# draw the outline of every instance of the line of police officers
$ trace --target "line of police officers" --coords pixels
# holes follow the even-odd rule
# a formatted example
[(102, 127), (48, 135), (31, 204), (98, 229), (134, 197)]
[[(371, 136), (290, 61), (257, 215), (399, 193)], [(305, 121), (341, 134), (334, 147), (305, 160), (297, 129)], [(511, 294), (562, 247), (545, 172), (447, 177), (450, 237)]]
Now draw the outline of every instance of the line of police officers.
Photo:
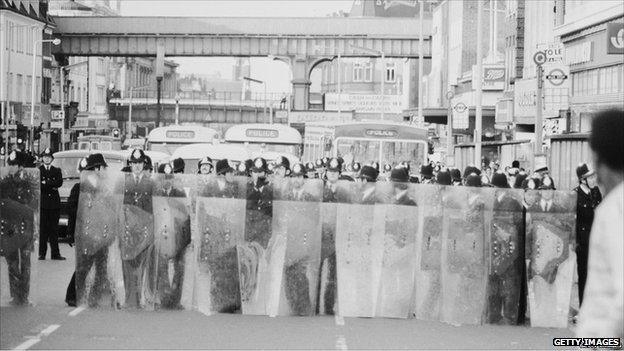
[[(197, 163), (198, 174), (215, 174), (231, 180), (233, 176), (249, 176), (245, 240), (257, 241), (265, 248), (271, 235), (271, 222), (254, 219), (254, 212), (266, 219), (271, 217), (273, 192), (271, 179), (278, 179), (286, 177), (319, 178), (324, 181), (323, 202), (354, 201), (358, 203), (374, 203), (374, 181), (385, 180), (399, 184), (408, 182), (445, 185), (486, 186), (528, 189), (555, 189), (553, 181), (545, 168), (539, 169), (530, 176), (518, 167), (517, 161), (504, 172), (499, 170), (492, 174), (491, 179), (477, 168), (469, 165), (462, 174), (458, 169), (447, 169), (431, 164), (421, 166), (419, 177), (411, 175), (409, 163), (403, 162), (395, 166), (385, 165), (381, 174), (378, 163), (345, 165), (341, 158), (325, 158), (305, 164), (297, 163), (291, 167), (288, 158), (281, 157), (271, 164), (261, 158), (241, 162), (236, 169), (231, 168), (226, 158), (215, 163), (207, 156)], [(151, 263), (154, 256), (153, 219), (152, 196), (189, 197), (183, 188), (156, 189), (150, 174), (153, 170), (150, 158), (140, 149), (132, 152), (123, 171), (127, 173), (118, 191), (122, 192), (126, 222), (120, 241), (127, 306), (142, 305), (141, 296), (146, 275), (158, 270), (157, 283), (146, 288), (153, 294), (155, 289), (168, 292), (160, 297), (161, 307), (180, 308), (180, 298), (184, 274), (183, 252), (190, 241), (190, 228), (182, 229), (187, 231), (173, 258), (174, 276), (172, 286), (168, 286), (168, 259), (161, 259), (158, 266)], [(58, 249), (58, 222), (60, 207), (58, 189), (62, 184), (61, 170), (51, 165), (53, 158), (51, 150), (47, 149), (41, 154), (43, 165), (39, 167), (41, 190), (41, 217), (39, 258), (44, 260), (49, 241), (53, 259), (64, 260)], [(574, 189), (578, 194), (576, 235), (579, 284), (579, 295), (582, 300), (587, 268), (587, 254), (593, 211), (601, 199), (600, 193), (586, 164), (577, 166), (579, 186)], [(82, 285), (92, 265), (96, 267), (96, 279), (105, 279), (107, 250), (105, 246), (99, 251), (86, 254), (78, 253), (78, 269), (68, 288), (66, 300), (69, 305), (76, 305), (75, 284)], [(334, 283), (322, 297), (328, 313), (332, 313), (336, 290), (335, 249), (331, 242), (333, 238), (323, 238), (321, 260), (329, 263), (328, 280)], [(13, 271), (12, 294), (16, 303), (27, 301), (29, 274), (29, 267), (15, 268), (15, 264), (8, 264)], [(68, 234), (72, 243), (75, 233), (80, 184), (76, 184), (72, 189), (68, 202), (69, 217)], [(91, 154), (80, 162), (79, 170), (101, 171), (108, 165), (101, 154)], [(341, 193), (337, 184), (338, 180), (358, 181), (364, 184), (357, 200), (351, 194)], [(159, 166), (158, 172), (171, 175), (184, 172), (185, 164), (181, 158)], [(9, 157), (9, 165), (21, 167), (32, 165), (32, 160), (24, 153), (14, 151)], [(414, 205), (414, 201), (404, 190), (397, 198), (396, 204)], [(91, 305), (96, 305), (101, 292), (93, 291), (89, 295)], [(87, 184), (87, 188), (82, 190), (95, 196), (98, 186)], [(7, 261), (15, 262), (4, 254)], [(22, 265), (29, 264), (22, 258)]]

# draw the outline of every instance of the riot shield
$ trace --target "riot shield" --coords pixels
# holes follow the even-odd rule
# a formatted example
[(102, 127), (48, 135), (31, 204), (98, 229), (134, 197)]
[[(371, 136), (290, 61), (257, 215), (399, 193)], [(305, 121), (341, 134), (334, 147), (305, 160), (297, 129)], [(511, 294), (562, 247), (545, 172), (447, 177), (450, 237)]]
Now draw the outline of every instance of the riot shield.
[(416, 238), (416, 265), (415, 282), (414, 313), (417, 319), (426, 320), (440, 320), (441, 296), (441, 268), (440, 264), (443, 232), (443, 204), (442, 200), (446, 191), (452, 188), (435, 185), (426, 185), (420, 184), (417, 188), (418, 196), (417, 200), (419, 213), (418, 218), (419, 229)]
[(275, 280), (281, 282), (277, 287), (278, 295), (278, 305), (274, 299), (270, 299), (271, 303), (267, 305), (267, 314), (286, 316), (292, 315), (303, 316), (311, 316), (315, 314), (316, 310), (318, 280), (320, 264), (321, 238), (320, 203), (322, 196), (323, 182), (317, 179), (287, 178), (274, 186), (273, 219), (273, 234), (286, 237), (286, 250), (284, 260), (282, 277)]
[(254, 182), (250, 180), (247, 185), (244, 240), (238, 247), (239, 276), (241, 289), (242, 314), (267, 315), (266, 306), (270, 299), (278, 290), (274, 287), (279, 285), (275, 280), (281, 277), (286, 246), (286, 238), (282, 235), (273, 235), (272, 230), (273, 204), (273, 185), (265, 181)]
[(375, 315), (381, 272), (383, 249), (383, 232), (373, 230), (375, 221), (382, 221), (383, 212), (375, 211), (374, 201), (376, 201), (374, 184), (365, 184), (358, 182), (346, 182), (340, 181), (337, 186), (351, 195), (351, 203), (337, 203), (336, 242), (337, 274), (338, 286), (338, 314), (342, 316), (355, 317), (371, 317)]
[[(186, 189), (190, 188), (189, 184), (193, 176), (180, 174), (171, 175), (159, 174), (153, 176), (154, 180), (153, 202), (154, 222), (154, 241), (156, 265), (156, 285), (158, 302), (161, 308), (180, 309), (184, 307), (181, 303), (184, 281), (194, 277), (186, 274), (186, 255), (191, 253), (189, 246), (191, 239), (191, 199)], [(191, 273), (193, 267), (188, 267)]]
[(416, 237), (418, 229), (418, 210), (416, 200), (416, 185), (408, 183), (380, 182), (376, 184), (378, 201), (374, 210), (382, 215), (375, 216), (374, 231), (383, 233), (383, 252), (379, 292), (375, 317), (408, 318), (413, 308), (414, 279), (416, 259), (415, 250)]
[(444, 232), (441, 261), (442, 271), (442, 301), (441, 320), (454, 325), (463, 324), (481, 324), (485, 311), (487, 271), (485, 257), (485, 245), (486, 229), (489, 225), (485, 216), (485, 204), (489, 202), (488, 193), (483, 188), (471, 187), (448, 187), (443, 201), (444, 205), (444, 219), (443, 228)]
[(322, 225), (321, 254), (321, 262), (319, 282), (318, 301), (317, 305), (319, 314), (324, 315), (337, 313), (337, 273), (336, 246), (335, 237), (336, 233), (337, 203), (344, 203), (349, 201), (348, 187), (338, 186), (329, 182), (325, 182), (323, 189), (323, 201), (321, 204), (320, 213)]
[(20, 170), (16, 167), (0, 167), (0, 256), (4, 257), (0, 259), (0, 306), (23, 306), (36, 303), (36, 294), (36, 254), (31, 254), (32, 250), (36, 248), (39, 235), (39, 203), (40, 197), (39, 170), (29, 168)]
[(576, 209), (576, 193), (571, 191), (535, 190), (530, 190), (525, 193), (525, 203), (527, 207), (526, 224), (527, 233), (526, 246), (527, 284), (531, 326), (538, 327), (550, 327), (565, 328), (568, 324), (568, 317), (575, 262), (575, 254), (571, 247), (571, 238), (574, 232)]
[(154, 243), (154, 225), (153, 202), (154, 181), (151, 174), (144, 172), (139, 178), (130, 173), (125, 174), (121, 186), (123, 197), (123, 203), (121, 209), (121, 224), (123, 229), (120, 233), (120, 252), (122, 260), (125, 294), (125, 307), (139, 307), (152, 310), (157, 301), (156, 290), (156, 275)]
[(119, 291), (123, 285), (119, 282), (124, 278), (119, 268), (121, 264), (117, 246), (117, 236), (121, 228), (119, 220), (122, 201), (121, 194), (114, 191), (114, 186), (122, 180), (123, 174), (113, 171), (84, 171), (81, 175), (78, 203), (76, 211), (75, 239), (76, 247), (76, 296), (78, 304), (93, 307), (115, 307), (123, 302), (123, 292)]
[(524, 228), (522, 200), (524, 191), (515, 189), (495, 189), (493, 194), (490, 198), (492, 202), (486, 205), (486, 216), (492, 217), (489, 228), (488, 253), (489, 260), (488, 269), (487, 302), (488, 300), (487, 323), (513, 325), (518, 323), (522, 277), (524, 261)]
[(241, 308), (237, 246), (243, 243), (244, 234), (247, 178), (243, 177), (237, 177), (226, 182), (221, 176), (212, 176), (209, 181), (202, 182), (201, 188), (198, 192), (196, 215), (197, 228), (199, 233), (198, 246), (197, 306), (200, 312), (207, 314), (220, 313), (233, 313)]

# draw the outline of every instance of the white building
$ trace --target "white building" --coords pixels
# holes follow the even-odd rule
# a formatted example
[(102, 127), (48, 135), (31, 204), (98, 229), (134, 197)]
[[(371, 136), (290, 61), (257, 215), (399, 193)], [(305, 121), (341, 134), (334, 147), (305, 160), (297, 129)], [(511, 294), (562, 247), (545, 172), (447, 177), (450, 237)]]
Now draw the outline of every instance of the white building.
[[(31, 91), (33, 78), (33, 58), (35, 63), (34, 72), (35, 89), (34, 100), (35, 106), (34, 125), (38, 126), (47, 107), (47, 94), (42, 94), (43, 61), (51, 61), (49, 43), (41, 43), (44, 36), (49, 36), (52, 32), (47, 15), (47, 8), (44, 1), (30, 1), (0, 0), (0, 100), (2, 104), (2, 116), (7, 115), (12, 123), (21, 123), (30, 127), (30, 114), (32, 95)], [(33, 57), (33, 49), (37, 51)], [(42, 56), (42, 46), (45, 50)]]

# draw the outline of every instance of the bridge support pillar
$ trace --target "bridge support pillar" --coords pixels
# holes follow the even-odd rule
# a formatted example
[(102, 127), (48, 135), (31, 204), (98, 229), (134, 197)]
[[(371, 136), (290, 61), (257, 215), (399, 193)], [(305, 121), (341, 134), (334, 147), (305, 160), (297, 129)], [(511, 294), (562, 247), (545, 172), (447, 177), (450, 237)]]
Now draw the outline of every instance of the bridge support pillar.
[(310, 58), (297, 56), (290, 59), (293, 80), (292, 81), (294, 101), (293, 108), (296, 110), (307, 110), (309, 107), (309, 93), (311, 82), (309, 78), (310, 74)]

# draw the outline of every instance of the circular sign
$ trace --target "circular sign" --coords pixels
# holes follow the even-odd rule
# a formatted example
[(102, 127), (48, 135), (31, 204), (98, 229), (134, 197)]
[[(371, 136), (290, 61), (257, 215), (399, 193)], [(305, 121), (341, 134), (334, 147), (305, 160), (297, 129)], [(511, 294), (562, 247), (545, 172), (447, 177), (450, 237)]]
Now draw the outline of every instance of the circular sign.
[(460, 113), (465, 112), (467, 108), (467, 107), (463, 102), (459, 102), (455, 105), (454, 110)]
[(446, 98), (450, 100), (451, 99), (453, 98), (455, 94), (454, 93), (454, 92), (449, 90), (446, 94)]
[(547, 76), (546, 74), (546, 78), (552, 85), (556, 86), (559, 86), (568, 78), (564, 71), (558, 68), (551, 70), (549, 74)]
[(543, 51), (539, 51), (534, 54), (533, 59), (536, 65), (540, 66), (545, 63), (547, 59), (546, 55)]

